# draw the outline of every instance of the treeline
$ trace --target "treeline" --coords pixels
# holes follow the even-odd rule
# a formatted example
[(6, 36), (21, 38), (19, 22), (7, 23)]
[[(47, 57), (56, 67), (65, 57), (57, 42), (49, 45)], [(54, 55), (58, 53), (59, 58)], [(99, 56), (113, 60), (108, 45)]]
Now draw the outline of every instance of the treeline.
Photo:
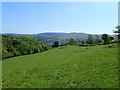
[(44, 43), (37, 40), (33, 38), (26, 37), (20, 36), (22, 37), (13, 37), (2, 35), (2, 43), (1, 41), (2, 45), (2, 59), (3, 59), (16, 56), (25, 55), (32, 54), (45, 51), (52, 48), (51, 47), (51, 46), (44, 44)]
[(118, 39), (116, 36), (116, 38), (111, 36), (107, 34), (102, 34), (101, 36), (95, 35), (93, 35), (89, 34), (87, 39), (83, 41), (84, 40), (79, 40), (77, 41), (72, 38), (70, 38), (68, 43), (62, 44), (59, 43), (59, 41), (55, 41), (52, 45), (53, 49), (55, 47), (69, 45), (73, 45), (86, 46), (90, 46), (101, 45), (113, 43), (118, 43)]
[(68, 43), (62, 44), (59, 43), (59, 41), (55, 41), (52, 45), (52, 47), (55, 47), (69, 45), (74, 45), (87, 46), (101, 45), (105, 44), (116, 43), (120, 43), (120, 26), (119, 25), (115, 27), (117, 30), (115, 30), (114, 29), (113, 34), (114, 32), (116, 37), (113, 37), (107, 34), (102, 34), (101, 36), (99, 35), (93, 35), (89, 34), (87, 40), (82, 41), (80, 40), (77, 41), (72, 38), (70, 38)]

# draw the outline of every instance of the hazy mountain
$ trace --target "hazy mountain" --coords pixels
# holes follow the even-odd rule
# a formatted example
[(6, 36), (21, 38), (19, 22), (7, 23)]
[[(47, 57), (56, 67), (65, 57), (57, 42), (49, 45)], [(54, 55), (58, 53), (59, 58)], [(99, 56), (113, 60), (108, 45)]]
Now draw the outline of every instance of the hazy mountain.
[(77, 41), (80, 40), (86, 40), (88, 36), (88, 34), (84, 33), (38, 33), (40, 34), (37, 34), (36, 33), (35, 38), (48, 44), (52, 44), (54, 41), (58, 41), (62, 44), (63, 44), (68, 42), (70, 38), (72, 38)]
[[(69, 39), (72, 38), (77, 41), (79, 40), (84, 41), (87, 39), (89, 34), (85, 33), (56, 33), (52, 32), (54, 33), (48, 32), (44, 33), (32, 34), (16, 34), (12, 33), (8, 34), (4, 34), (6, 35), (14, 37), (19, 36), (25, 36), (35, 38), (41, 41), (50, 45), (54, 43), (55, 41), (59, 41), (61, 44), (65, 44), (65, 43), (69, 42)], [(101, 34), (92, 34), (94, 37), (96, 35), (101, 36)]]

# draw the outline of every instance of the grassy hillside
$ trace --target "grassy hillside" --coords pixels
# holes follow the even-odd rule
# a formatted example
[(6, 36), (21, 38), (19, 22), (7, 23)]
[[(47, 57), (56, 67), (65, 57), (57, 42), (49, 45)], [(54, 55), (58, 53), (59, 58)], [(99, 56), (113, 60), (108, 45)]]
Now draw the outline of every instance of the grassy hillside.
[(0, 59), (0, 89), (2, 89), (2, 61)]
[(3, 88), (8, 88), (6, 87), (13, 88), (40, 88), (117, 88), (118, 86), (118, 58), (117, 53), (118, 55), (118, 50), (117, 46), (105, 45), (101, 46), (85, 47), (75, 46), (71, 46), (61, 47), (44, 52), (32, 55), (22, 56), (6, 59), (3, 62), (3, 79), (2, 84), (3, 82)]

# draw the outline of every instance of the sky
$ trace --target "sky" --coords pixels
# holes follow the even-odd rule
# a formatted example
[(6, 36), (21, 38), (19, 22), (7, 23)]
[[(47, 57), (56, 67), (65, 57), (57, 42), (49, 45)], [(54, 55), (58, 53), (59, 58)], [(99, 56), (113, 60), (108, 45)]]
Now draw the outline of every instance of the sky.
[(120, 25), (120, 1), (118, 4), (118, 25)]
[(73, 32), (80, 32), (92, 34), (101, 34), (105, 33), (109, 34), (113, 34), (113, 31), (118, 24), (118, 3), (116, 2), (3, 2), (2, 5), (2, 33), (8, 33), (27, 34), (34, 34), (46, 32), (64, 32), (68, 33)]

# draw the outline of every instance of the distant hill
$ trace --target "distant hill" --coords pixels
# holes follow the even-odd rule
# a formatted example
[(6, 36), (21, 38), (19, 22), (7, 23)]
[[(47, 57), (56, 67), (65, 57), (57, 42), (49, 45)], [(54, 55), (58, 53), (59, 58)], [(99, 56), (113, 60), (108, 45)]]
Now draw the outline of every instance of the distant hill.
[(88, 34), (84, 33), (38, 33), (40, 34), (36, 34), (35, 37), (37, 39), (42, 41), (43, 42), (48, 43), (46, 44), (51, 44), (55, 41), (59, 41), (62, 45), (63, 44), (68, 42), (70, 38), (72, 38), (77, 41), (80, 40), (86, 40), (88, 36)]
[[(51, 32), (53, 33), (49, 32), (47, 32), (45, 33), (31, 34), (13, 34), (15, 33), (11, 34), (13, 33), (7, 34), (4, 35), (15, 37), (19, 36), (23, 36), (30, 37), (38, 39), (38, 40), (50, 45), (54, 43), (55, 41), (59, 41), (61, 45), (62, 44), (68, 43), (70, 38), (72, 38), (77, 41), (79, 40), (84, 41), (87, 39), (89, 34), (85, 33), (57, 33)], [(96, 34), (92, 34), (94, 37)], [(101, 34), (97, 34), (99, 36), (101, 36)]]
[(77, 41), (80, 40), (86, 40), (88, 36), (88, 34), (84, 33), (54, 33), (46, 32), (48, 33), (44, 33), (32, 34), (19, 34), (9, 33), (5, 34), (5, 35), (13, 37), (22, 36), (30, 37), (35, 38), (45, 43), (50, 45), (54, 43), (55, 41), (59, 41), (62, 45), (63, 44), (68, 42), (70, 38), (72, 38)]

